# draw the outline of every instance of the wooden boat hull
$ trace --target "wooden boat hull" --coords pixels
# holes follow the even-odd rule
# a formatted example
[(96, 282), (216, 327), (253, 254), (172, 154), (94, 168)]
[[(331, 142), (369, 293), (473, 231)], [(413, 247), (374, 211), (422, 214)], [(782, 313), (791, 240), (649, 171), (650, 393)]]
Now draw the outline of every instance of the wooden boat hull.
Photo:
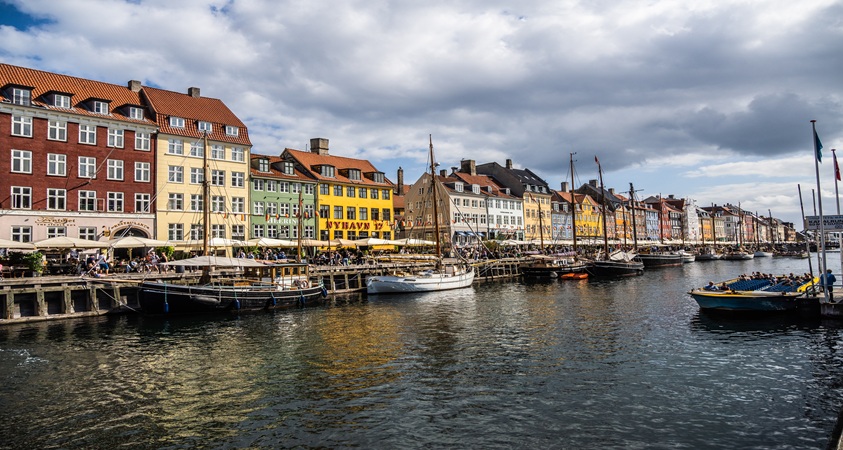
[(157, 282), (145, 282), (140, 285), (138, 300), (144, 314), (170, 314), (216, 312), (232, 310), (261, 310), (304, 305), (317, 302), (327, 295), (327, 291), (320, 285), (299, 289), (290, 289), (284, 290), (269, 286), (256, 287), (252, 286), (185, 285)]
[(666, 253), (662, 254), (639, 254), (638, 257), (644, 265), (645, 267), (650, 268), (662, 267), (681, 266), (683, 263), (682, 255), (678, 254), (671, 254)]
[(566, 264), (547, 264), (543, 263), (535, 264), (524, 264), (519, 267), (520, 274), (526, 277), (535, 277), (539, 278), (546, 277), (554, 278), (565, 274), (574, 273), (579, 273), (585, 271), (587, 265), (583, 262), (576, 262), (578, 263)]
[(587, 266), (586, 270), (589, 275), (596, 277), (627, 277), (643, 275), (645, 267), (643, 263), (635, 261), (628, 262), (620, 261), (594, 261)]
[(754, 254), (748, 253), (739, 252), (737, 253), (728, 253), (723, 255), (722, 260), (749, 260), (754, 259)]
[(702, 310), (730, 312), (780, 312), (796, 310), (799, 305), (798, 299), (803, 293), (789, 293), (754, 291), (738, 291), (734, 292), (722, 291), (709, 291), (698, 289), (689, 293)]
[(367, 294), (384, 294), (399, 293), (428, 292), (448, 290), (470, 287), (474, 280), (474, 270), (469, 270), (463, 273), (451, 274), (433, 273), (404, 276), (390, 275), (382, 275), (369, 277), (366, 281)]
[(723, 256), (719, 254), (706, 254), (702, 253), (697, 255), (696, 256), (696, 261), (707, 261), (720, 260)]

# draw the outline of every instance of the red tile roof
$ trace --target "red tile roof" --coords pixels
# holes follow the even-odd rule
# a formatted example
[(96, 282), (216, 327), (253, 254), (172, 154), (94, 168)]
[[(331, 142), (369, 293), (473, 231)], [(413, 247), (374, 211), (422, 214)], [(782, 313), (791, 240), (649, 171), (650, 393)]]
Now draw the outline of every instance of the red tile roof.
[[(0, 96), (5, 95), (5, 87), (12, 85), (31, 88), (31, 104), (36, 107), (86, 116), (102, 118), (106, 117), (112, 119), (135, 123), (145, 123), (149, 125), (154, 125), (151, 120), (147, 119), (142, 120), (130, 119), (121, 108), (127, 105), (144, 106), (140, 94), (129, 89), (127, 85), (117, 85), (5, 64), (0, 63)], [(71, 95), (71, 109), (53, 106), (48, 99), (42, 96), (51, 92), (56, 92)], [(84, 102), (91, 99), (97, 99), (109, 102), (110, 115), (99, 114), (88, 110)]]
[[(329, 155), (320, 155), (316, 153), (297, 150), (286, 148), (283, 154), (286, 154), (298, 161), (300, 165), (308, 170), (308, 174), (315, 179), (322, 181), (386, 187), (393, 187), (393, 183), (384, 176), (384, 183), (378, 183), (366, 177), (366, 175), (375, 172), (383, 173), (375, 168), (369, 161), (360, 159)], [(361, 173), (361, 180), (352, 180), (341, 174), (340, 171), (345, 169), (358, 169)], [(329, 165), (335, 167), (335, 177), (323, 177), (318, 167), (324, 165)]]
[[(202, 137), (203, 133), (199, 131), (197, 121), (203, 121), (213, 123), (213, 130), (209, 136), (211, 140), (242, 145), (251, 146), (246, 126), (221, 100), (207, 97), (194, 97), (190, 95), (149, 87), (143, 87), (143, 94), (155, 115), (161, 133), (196, 138)], [(172, 116), (179, 117), (185, 119), (185, 128), (171, 127), (168, 120)], [(230, 136), (225, 133), (225, 125), (238, 127), (238, 136)]]
[[(479, 185), (481, 189), (481, 193), (497, 197), (506, 198), (518, 198), (513, 195), (505, 193), (505, 187), (501, 186), (493, 177), (486, 175), (472, 175), (468, 173), (460, 172), (455, 172), (450, 175), (469, 185)], [(487, 185), (492, 187), (492, 193), (486, 190)]]
[[(277, 156), (252, 154), (250, 171), (251, 175), (261, 177), (295, 180), (303, 182), (315, 182), (315, 180), (300, 170), (296, 167), (294, 167), (294, 171), (295, 175), (291, 175), (285, 174), (275, 167), (275, 165), (285, 160)], [(258, 170), (256, 160), (260, 159), (268, 159), (270, 166), (270, 172), (263, 172)]]

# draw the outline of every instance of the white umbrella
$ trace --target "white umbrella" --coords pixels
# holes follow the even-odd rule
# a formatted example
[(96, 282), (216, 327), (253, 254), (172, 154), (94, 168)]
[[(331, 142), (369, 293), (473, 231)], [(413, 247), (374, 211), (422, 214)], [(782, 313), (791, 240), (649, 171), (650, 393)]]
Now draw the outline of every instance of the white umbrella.
[(407, 238), (401, 239), (396, 242), (400, 243), (396, 245), (413, 246), (420, 246), (435, 245), (435, 242), (427, 240)]
[(247, 244), (251, 246), (266, 247), (296, 247), (297, 243), (292, 241), (280, 239), (276, 239), (263, 237), (264, 238), (256, 238), (246, 241)]
[(364, 238), (352, 241), (351, 241), (354, 245), (363, 246), (386, 245), (401, 245), (399, 244), (395, 244), (396, 241), (389, 240), (377, 238), (373, 238)]
[(197, 257), (174, 261), (162, 264), (169, 266), (175, 266), (206, 267), (210, 266), (217, 267), (267, 267), (267, 265), (253, 259), (243, 258), (236, 258), (212, 256), (199, 256)]
[(109, 246), (107, 242), (89, 240), (64, 236), (60, 236), (37, 241), (33, 243), (38, 249), (55, 249), (78, 248), (90, 249), (99, 248), (105, 248)]
[(31, 243), (8, 240), (4, 239), (0, 239), (0, 248), (19, 250), (35, 250), (35, 245)]
[[(216, 237), (208, 239), (208, 247), (243, 247), (248, 246), (248, 243), (244, 241)], [(202, 247), (204, 244), (202, 240), (188, 240), (183, 242), (172, 242), (171, 244), (175, 246), (177, 245), (189, 247)]]
[(150, 247), (161, 247), (169, 245), (168, 241), (164, 241), (136, 236), (127, 236), (124, 237), (107, 241), (108, 246), (112, 248), (127, 248)]

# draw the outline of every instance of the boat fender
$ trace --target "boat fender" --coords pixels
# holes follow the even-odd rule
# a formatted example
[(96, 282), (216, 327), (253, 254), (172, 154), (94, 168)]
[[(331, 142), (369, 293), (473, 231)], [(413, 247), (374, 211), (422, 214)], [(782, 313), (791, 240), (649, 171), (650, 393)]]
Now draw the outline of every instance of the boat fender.
[(239, 299), (235, 299), (233, 305), (235, 310), (240, 310), (241, 307)]
[(326, 288), (323, 285), (321, 288), (321, 293), (323, 298), (326, 298), (328, 296), (328, 292)]
[(272, 296), (271, 294), (271, 306), (275, 306), (277, 305), (277, 301), (273, 294)]
[(306, 302), (304, 295), (300, 295), (298, 302), (300, 306), (305, 306), (305, 302)]
[(163, 311), (165, 314), (169, 312), (169, 305), (167, 301), (165, 301), (163, 305)]

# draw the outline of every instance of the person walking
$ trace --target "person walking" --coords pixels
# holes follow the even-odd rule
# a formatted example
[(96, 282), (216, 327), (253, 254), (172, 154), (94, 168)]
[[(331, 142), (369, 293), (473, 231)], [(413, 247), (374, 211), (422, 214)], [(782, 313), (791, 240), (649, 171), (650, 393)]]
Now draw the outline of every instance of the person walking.
[(828, 294), (828, 298), (829, 302), (833, 302), (833, 286), (836, 281), (836, 277), (833, 274), (831, 269), (828, 269), (826, 273), (821, 278), (821, 282), (820, 284), (825, 290)]

